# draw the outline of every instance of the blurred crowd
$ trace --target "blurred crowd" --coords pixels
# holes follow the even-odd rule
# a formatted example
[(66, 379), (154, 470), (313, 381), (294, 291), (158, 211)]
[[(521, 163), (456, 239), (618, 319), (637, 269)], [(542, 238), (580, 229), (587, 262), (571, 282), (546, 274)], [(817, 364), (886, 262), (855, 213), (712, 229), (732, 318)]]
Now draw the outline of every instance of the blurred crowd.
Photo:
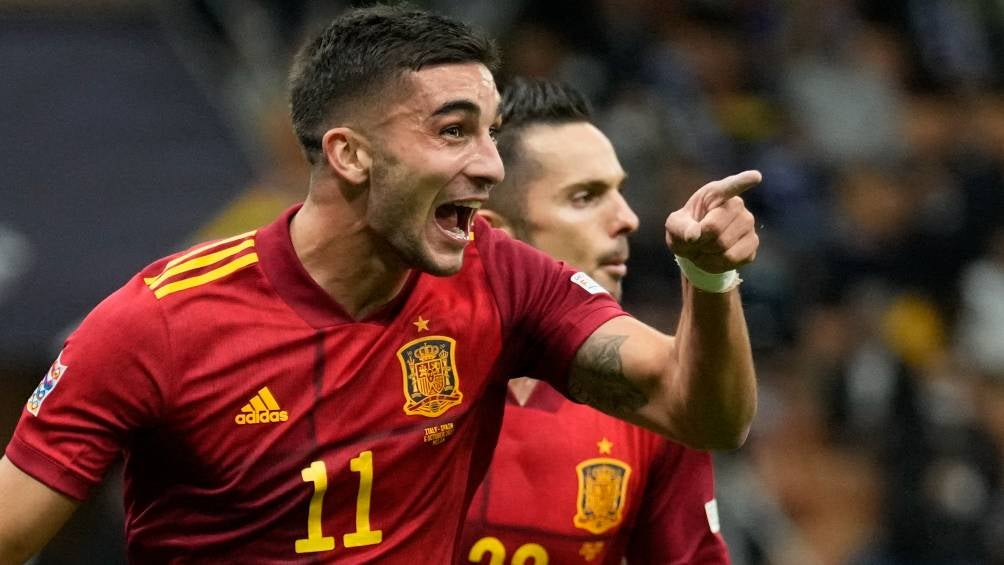
[[(412, 3), (465, 19), (498, 36), (505, 58), (500, 84), (512, 75), (566, 80), (588, 94), (628, 173), (627, 194), (643, 225), (634, 238), (625, 298), (629, 312), (670, 332), (675, 324), (678, 275), (662, 239), (664, 218), (704, 182), (751, 167), (764, 172), (764, 183), (746, 194), (757, 219), (762, 243), (758, 261), (743, 270), (743, 294), (760, 377), (760, 410), (747, 446), (717, 459), (723, 522), (736, 564), (1004, 564), (1004, 3), (999, 0), (522, 0), (425, 0)], [(192, 237), (194, 241), (266, 222), (281, 208), (301, 197), (305, 175), (281, 102), (284, 70), (303, 33), (352, 2), (292, 1), (187, 1), (160, 13), (167, 21), (201, 21), (217, 53), (195, 54), (240, 117), (236, 122), (259, 165), (259, 180)], [(191, 30), (182, 26), (172, 31), (182, 38)]]

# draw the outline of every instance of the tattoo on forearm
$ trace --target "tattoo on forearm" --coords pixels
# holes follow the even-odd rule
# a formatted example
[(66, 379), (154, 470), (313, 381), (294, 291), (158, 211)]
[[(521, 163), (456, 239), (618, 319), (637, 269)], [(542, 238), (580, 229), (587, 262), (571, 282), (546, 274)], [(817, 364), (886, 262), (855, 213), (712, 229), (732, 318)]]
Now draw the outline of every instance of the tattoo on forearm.
[(620, 353), (620, 348), (628, 336), (620, 335), (593, 335), (585, 342), (577, 354), (574, 368), (571, 372), (569, 383), (569, 394), (575, 399), (609, 414), (616, 415), (631, 413), (643, 406), (647, 401), (645, 395), (624, 376)]

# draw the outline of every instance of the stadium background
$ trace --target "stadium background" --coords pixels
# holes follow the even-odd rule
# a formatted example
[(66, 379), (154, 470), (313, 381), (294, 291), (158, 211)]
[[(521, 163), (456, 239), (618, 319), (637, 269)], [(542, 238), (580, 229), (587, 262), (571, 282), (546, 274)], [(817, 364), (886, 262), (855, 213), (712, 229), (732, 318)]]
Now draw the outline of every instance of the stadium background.
[[(1004, 3), (999, 0), (509, 0), (430, 0), (413, 2), (475, 23), (499, 38), (506, 58), (501, 78), (515, 74), (566, 79), (589, 94), (630, 175), (627, 194), (643, 225), (633, 244), (625, 300), (637, 317), (672, 330), (678, 277), (661, 240), (663, 218), (705, 180), (746, 168), (760, 168), (767, 179), (747, 197), (758, 218), (763, 245), (757, 262), (745, 270), (743, 291), (760, 374), (760, 410), (749, 442), (741, 451), (717, 456), (718, 496), (726, 535), (736, 564), (1004, 564)], [(0, 0), (0, 445), (6, 444), (22, 405), (79, 317), (146, 263), (195, 241), (262, 223), (302, 194), (305, 175), (283, 113), (282, 90), (288, 57), (304, 33), (351, 3), (334, 1), (198, 0)], [(104, 489), (76, 515), (37, 563), (121, 563), (121, 507), (115, 473)]]

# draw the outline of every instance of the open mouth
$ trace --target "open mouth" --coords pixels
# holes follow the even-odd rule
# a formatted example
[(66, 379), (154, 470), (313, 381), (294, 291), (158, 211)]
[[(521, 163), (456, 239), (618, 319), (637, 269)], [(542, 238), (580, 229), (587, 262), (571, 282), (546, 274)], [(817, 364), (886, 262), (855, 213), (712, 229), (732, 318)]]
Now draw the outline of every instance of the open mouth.
[(435, 219), (437, 225), (454, 238), (465, 241), (469, 239), (469, 235), (475, 212), (480, 208), (482, 203), (476, 200), (468, 200), (444, 204), (436, 208)]

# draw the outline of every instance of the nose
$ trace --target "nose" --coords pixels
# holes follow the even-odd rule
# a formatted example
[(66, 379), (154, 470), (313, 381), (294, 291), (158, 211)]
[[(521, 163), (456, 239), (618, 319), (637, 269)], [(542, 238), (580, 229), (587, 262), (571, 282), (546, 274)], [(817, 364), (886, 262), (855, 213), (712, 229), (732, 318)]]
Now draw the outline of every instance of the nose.
[(486, 185), (490, 187), (501, 183), (505, 175), (504, 166), (494, 141), (489, 134), (478, 137), (476, 153), (469, 167), (469, 173), (479, 184)]
[(620, 191), (617, 191), (615, 197), (614, 235), (627, 235), (636, 231), (639, 226), (639, 219)]

